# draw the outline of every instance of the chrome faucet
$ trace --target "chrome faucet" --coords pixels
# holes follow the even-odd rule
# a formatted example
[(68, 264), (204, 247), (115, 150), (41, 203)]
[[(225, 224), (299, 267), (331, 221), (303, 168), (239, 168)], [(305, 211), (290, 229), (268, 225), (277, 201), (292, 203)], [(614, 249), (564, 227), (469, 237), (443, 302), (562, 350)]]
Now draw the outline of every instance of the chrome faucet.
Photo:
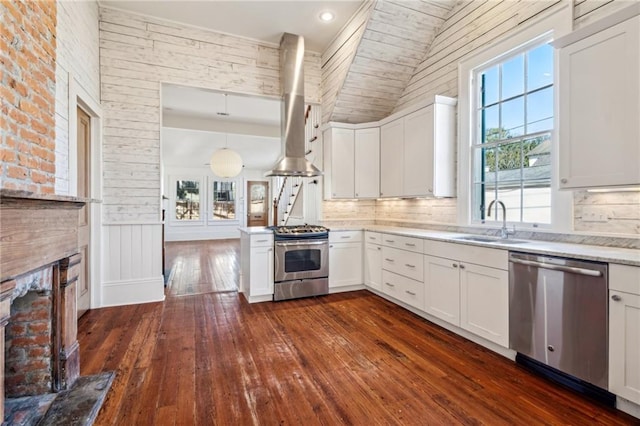
[[(501, 229), (501, 238), (506, 239), (508, 238), (508, 236), (515, 233), (515, 229), (514, 231), (510, 231), (507, 229), (506, 222), (506, 208), (503, 202), (499, 200), (495, 199), (496, 200), (491, 201), (487, 209), (487, 217), (491, 217), (491, 209), (496, 202), (502, 207), (503, 213), (503, 225)], [(497, 206), (496, 208), (496, 216), (497, 214)]]

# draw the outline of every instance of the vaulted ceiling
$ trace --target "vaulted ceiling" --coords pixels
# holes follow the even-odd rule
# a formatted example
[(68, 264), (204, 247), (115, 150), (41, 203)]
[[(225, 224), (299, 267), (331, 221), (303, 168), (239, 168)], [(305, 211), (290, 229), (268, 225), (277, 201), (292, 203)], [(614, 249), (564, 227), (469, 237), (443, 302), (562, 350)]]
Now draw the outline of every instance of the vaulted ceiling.
[(323, 122), (332, 121), (358, 123), (378, 120), (391, 114), (418, 65), (424, 58), (437, 32), (456, 4), (456, 0), (379, 0), (374, 2), (367, 2), (354, 16), (350, 22), (323, 55)]

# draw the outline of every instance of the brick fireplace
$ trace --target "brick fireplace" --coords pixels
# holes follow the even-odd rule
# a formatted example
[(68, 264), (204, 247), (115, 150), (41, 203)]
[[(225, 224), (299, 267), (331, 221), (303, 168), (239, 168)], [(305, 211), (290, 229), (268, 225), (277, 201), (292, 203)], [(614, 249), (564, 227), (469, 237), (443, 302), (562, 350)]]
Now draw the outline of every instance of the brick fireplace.
[[(0, 370), (0, 397), (14, 397), (56, 392), (70, 388), (79, 377), (79, 349), (77, 339), (76, 285), (80, 260), (77, 247), (78, 211), (85, 203), (77, 198), (49, 195), (38, 195), (14, 190), (0, 189), (0, 346), (0, 360), (3, 366)], [(4, 407), (0, 404), (0, 418), (4, 418)]]

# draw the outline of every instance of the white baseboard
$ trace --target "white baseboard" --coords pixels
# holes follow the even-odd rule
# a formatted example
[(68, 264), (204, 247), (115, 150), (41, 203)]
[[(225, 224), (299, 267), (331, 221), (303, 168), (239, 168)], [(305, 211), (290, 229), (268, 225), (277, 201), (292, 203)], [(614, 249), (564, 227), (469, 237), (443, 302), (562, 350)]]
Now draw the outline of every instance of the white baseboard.
[(344, 292), (348, 292), (353, 291), (362, 290), (366, 288), (363, 284), (359, 284), (355, 285), (344, 286), (334, 287), (329, 286), (329, 294), (339, 293)]
[(616, 399), (616, 408), (619, 410), (639, 419), (640, 419), (640, 405), (636, 404), (635, 403), (621, 397), (617, 396)]
[(102, 307), (118, 306), (136, 304), (164, 301), (165, 297), (164, 292), (164, 280), (162, 275), (141, 279), (104, 282), (102, 288)]

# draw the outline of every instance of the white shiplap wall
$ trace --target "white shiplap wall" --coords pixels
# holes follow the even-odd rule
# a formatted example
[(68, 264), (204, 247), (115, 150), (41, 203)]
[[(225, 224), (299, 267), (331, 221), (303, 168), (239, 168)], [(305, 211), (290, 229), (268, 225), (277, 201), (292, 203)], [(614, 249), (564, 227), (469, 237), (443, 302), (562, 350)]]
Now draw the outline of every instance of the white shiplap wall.
[[(104, 144), (104, 173), (113, 177), (105, 181), (104, 194), (104, 216), (108, 222), (133, 221), (158, 221), (160, 214), (160, 82), (165, 82), (254, 95), (279, 96), (279, 47), (258, 42), (103, 7), (100, 13), (100, 51), (103, 107), (105, 111)], [(307, 53), (305, 60), (305, 88), (307, 100), (314, 102), (320, 102), (320, 55)]]
[(70, 188), (69, 115), (69, 77), (73, 78), (78, 85), (92, 98), (93, 103), (99, 103), (100, 96), (99, 55), (99, 37), (98, 20), (99, 10), (97, 2), (86, 1), (80, 2), (57, 1), (56, 46), (56, 104), (55, 108), (56, 136), (55, 151), (56, 175), (55, 190), (56, 194), (65, 195), (74, 193), (75, 189)]
[[(396, 106), (395, 111), (403, 109), (410, 105), (435, 94), (458, 97), (458, 64), (461, 59), (477, 50), (505, 36), (511, 31), (545, 10), (559, 6), (559, 1), (463, 1), (459, 2), (441, 28)], [(582, 232), (591, 232), (640, 235), (640, 195), (636, 193), (598, 193), (577, 192), (574, 197), (574, 230)], [(362, 210), (370, 208), (375, 214), (376, 220), (407, 222), (456, 223), (456, 204), (454, 200), (385, 200), (376, 202), (374, 206), (362, 205)], [(574, 24), (576, 28), (601, 18), (628, 5), (631, 1), (621, 0), (574, 0)], [(325, 218), (340, 217), (342, 211), (346, 211), (353, 206), (353, 202), (344, 202), (344, 206), (338, 202), (325, 202)], [(606, 216), (606, 222), (592, 222), (585, 219), (584, 211), (588, 211)], [(336, 211), (335, 215), (331, 213), (332, 209)]]
[[(253, 95), (280, 96), (278, 46), (272, 45), (113, 9), (100, 8), (100, 59), (101, 99), (104, 116), (103, 145), (103, 206), (105, 225), (105, 279), (103, 291), (103, 305), (113, 305), (163, 300), (161, 261), (161, 150), (160, 140), (161, 118), (161, 83), (171, 83)], [(308, 52), (305, 57), (305, 90), (307, 101), (320, 103), (320, 55)], [(137, 255), (135, 263), (129, 260), (128, 255)]]

